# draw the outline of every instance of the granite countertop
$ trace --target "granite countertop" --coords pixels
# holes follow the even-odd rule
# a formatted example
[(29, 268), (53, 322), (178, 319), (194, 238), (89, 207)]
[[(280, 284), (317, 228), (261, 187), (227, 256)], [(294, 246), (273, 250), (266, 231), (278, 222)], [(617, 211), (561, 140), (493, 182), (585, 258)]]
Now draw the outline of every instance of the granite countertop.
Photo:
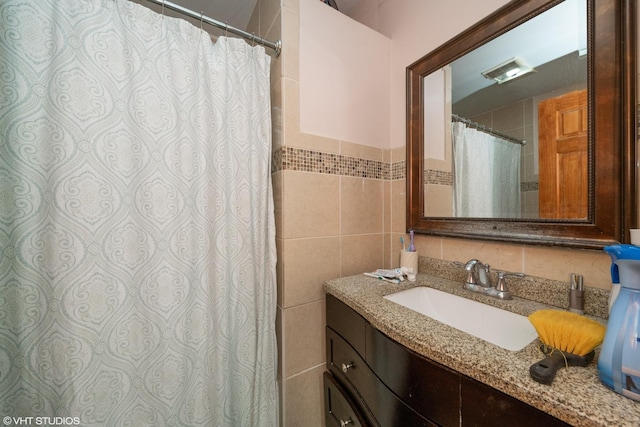
[(462, 283), (430, 274), (419, 274), (416, 282), (405, 281), (400, 284), (394, 284), (362, 275), (348, 277), (327, 281), (324, 286), (326, 292), (336, 297), (359, 313), (376, 328), (391, 338), (417, 353), (488, 385), (575, 426), (640, 426), (640, 403), (622, 396), (606, 388), (599, 380), (596, 365), (598, 349), (594, 361), (587, 367), (560, 368), (552, 385), (541, 385), (529, 377), (529, 366), (543, 358), (537, 339), (520, 351), (513, 352), (494, 345), (387, 300), (383, 296), (416, 286), (427, 286), (476, 300), (526, 316), (539, 309), (556, 308), (545, 304), (517, 297), (510, 301), (502, 301), (462, 289)]

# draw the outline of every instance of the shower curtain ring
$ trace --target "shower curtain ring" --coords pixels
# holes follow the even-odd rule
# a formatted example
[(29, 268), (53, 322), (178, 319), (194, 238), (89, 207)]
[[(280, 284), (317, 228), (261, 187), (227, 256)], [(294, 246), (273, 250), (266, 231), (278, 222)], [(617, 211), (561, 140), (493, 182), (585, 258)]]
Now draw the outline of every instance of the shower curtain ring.
[(162, 3), (161, 13), (163, 18), (164, 18), (164, 12), (165, 0), (163, 0)]
[(200, 22), (200, 28), (202, 31), (203, 27), (203, 11), (201, 11)]
[(224, 36), (227, 37), (228, 37), (228, 22), (225, 22), (225, 31)]

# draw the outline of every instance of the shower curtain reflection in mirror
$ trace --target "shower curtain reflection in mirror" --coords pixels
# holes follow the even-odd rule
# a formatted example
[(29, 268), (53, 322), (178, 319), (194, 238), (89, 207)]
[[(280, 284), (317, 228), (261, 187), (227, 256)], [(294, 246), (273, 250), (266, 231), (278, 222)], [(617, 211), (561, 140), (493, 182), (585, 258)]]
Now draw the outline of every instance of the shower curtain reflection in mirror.
[(452, 137), (454, 156), (454, 216), (484, 218), (494, 217), (505, 218), (519, 218), (521, 210), (520, 169), (520, 159), (521, 145), (517, 144), (468, 126), (461, 122), (452, 122)]
[(182, 20), (165, 17), (126, 0), (5, 0), (0, 3), (0, 325), (0, 414), (11, 417), (77, 417), (82, 425), (121, 426), (273, 426), (278, 424), (275, 325), (275, 232), (271, 178), (270, 58), (261, 47), (252, 47), (242, 40), (220, 37), (214, 45), (207, 33)]

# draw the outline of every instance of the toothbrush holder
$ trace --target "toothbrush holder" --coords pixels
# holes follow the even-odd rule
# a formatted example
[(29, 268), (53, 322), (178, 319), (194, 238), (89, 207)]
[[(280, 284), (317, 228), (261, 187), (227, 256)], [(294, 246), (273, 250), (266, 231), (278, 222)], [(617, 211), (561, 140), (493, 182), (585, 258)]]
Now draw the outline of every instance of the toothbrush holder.
[(418, 252), (400, 251), (400, 267), (406, 270), (409, 277), (415, 277), (418, 272)]

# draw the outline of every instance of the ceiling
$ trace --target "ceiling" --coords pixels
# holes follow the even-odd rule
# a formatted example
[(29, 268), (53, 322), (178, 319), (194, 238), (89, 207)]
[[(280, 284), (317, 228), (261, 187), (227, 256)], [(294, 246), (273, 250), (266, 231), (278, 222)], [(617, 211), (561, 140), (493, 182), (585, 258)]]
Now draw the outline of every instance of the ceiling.
[[(582, 0), (567, 0), (562, 3), (513, 29), (505, 34), (487, 43), (458, 59), (452, 63), (452, 77), (454, 84), (453, 103), (457, 102), (482, 89), (495, 84), (494, 80), (489, 80), (483, 76), (482, 72), (514, 57), (519, 57), (527, 64), (537, 69), (540, 73), (540, 67), (566, 55), (576, 52), (584, 53), (587, 47), (586, 2)], [(531, 79), (531, 74), (520, 79)], [(557, 79), (557, 74), (548, 78)]]
[[(258, 0), (165, 0), (184, 7), (198, 13), (202, 12), (203, 15), (221, 22), (227, 23), (231, 26), (244, 30), (246, 30), (248, 24), (256, 4)], [(139, 3), (152, 9), (158, 12), (160, 7), (148, 1), (143, 0), (139, 0)], [(179, 17), (183, 18), (185, 17), (175, 12), (165, 10), (165, 13), (169, 16)]]
[[(166, 0), (194, 11), (208, 17), (246, 31), (250, 19), (257, 2), (257, 0)], [(349, 16), (354, 9), (361, 7), (372, 0), (334, 0), (337, 4), (340, 11)], [(157, 7), (149, 2), (144, 0), (140, 0), (140, 3), (158, 11)], [(168, 10), (167, 15), (176, 16), (181, 16)]]

